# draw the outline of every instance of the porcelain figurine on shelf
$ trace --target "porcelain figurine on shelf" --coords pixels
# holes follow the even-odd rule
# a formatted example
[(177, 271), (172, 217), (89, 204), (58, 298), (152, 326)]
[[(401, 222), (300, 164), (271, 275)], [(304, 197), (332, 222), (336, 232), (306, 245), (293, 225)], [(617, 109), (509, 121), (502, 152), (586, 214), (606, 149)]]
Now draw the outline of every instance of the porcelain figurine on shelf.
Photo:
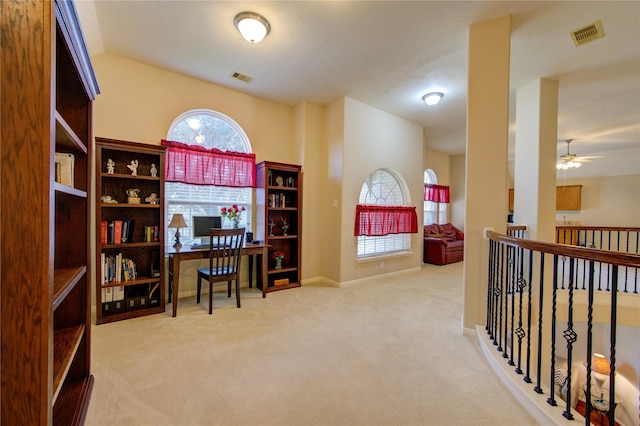
[(281, 216), (280, 219), (281, 217), (282, 226), (281, 226), (283, 233), (284, 236), (288, 236), (287, 231), (289, 227), (289, 225), (287, 221)]
[(149, 197), (145, 198), (145, 202), (149, 203), (154, 205), (159, 203), (160, 200), (159, 199), (157, 194), (155, 193), (151, 193)]
[(158, 169), (157, 171), (156, 165), (152, 163), (151, 166), (150, 171), (150, 175), (153, 177), (157, 177)]
[(137, 176), (138, 160), (131, 160), (131, 163), (128, 165), (127, 166), (131, 171), (133, 176)]
[(270, 215), (269, 217), (269, 224), (268, 222), (269, 230), (269, 236), (274, 236), (273, 231), (274, 226), (275, 228), (275, 223), (271, 217)]
[(107, 174), (114, 174), (115, 168), (115, 163), (112, 159), (108, 159), (107, 164)]
[(128, 199), (128, 203), (131, 204), (140, 204), (139, 191), (141, 190), (137, 189), (127, 189), (126, 191)]

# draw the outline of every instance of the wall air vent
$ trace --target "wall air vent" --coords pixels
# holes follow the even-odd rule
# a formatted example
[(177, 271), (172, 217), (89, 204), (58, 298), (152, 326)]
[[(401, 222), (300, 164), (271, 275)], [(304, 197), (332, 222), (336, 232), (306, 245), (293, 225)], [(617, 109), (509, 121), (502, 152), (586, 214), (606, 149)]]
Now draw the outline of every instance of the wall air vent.
[(576, 47), (587, 43), (603, 37), (605, 35), (600, 21), (599, 20), (588, 25), (578, 29), (570, 32), (570, 35)]
[(254, 79), (255, 78), (250, 76), (234, 71), (231, 72), (230, 77), (231, 77), (244, 82), (247, 83), (251, 83)]

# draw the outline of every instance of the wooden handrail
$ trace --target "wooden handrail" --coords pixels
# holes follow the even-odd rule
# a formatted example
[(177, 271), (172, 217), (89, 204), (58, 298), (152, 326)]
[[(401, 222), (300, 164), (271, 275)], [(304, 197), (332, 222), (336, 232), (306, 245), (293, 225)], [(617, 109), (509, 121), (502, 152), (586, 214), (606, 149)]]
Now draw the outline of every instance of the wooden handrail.
[[(550, 254), (571, 257), (591, 261), (608, 263), (626, 267), (640, 268), (640, 255), (627, 253), (609, 251), (577, 246), (537, 241), (505, 236), (493, 231), (486, 231), (486, 237), (492, 240), (503, 243), (507, 245), (541, 252)], [(598, 227), (597, 229), (602, 229), (602, 227)]]

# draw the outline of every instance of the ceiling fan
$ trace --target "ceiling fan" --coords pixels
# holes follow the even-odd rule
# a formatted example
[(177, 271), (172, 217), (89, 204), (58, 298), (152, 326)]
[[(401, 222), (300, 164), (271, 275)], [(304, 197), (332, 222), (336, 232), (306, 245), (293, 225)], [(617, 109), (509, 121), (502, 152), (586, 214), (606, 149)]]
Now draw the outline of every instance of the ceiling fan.
[(588, 162), (592, 158), (601, 158), (593, 156), (589, 157), (579, 157), (575, 154), (571, 154), (569, 150), (570, 143), (575, 139), (567, 139), (563, 141), (567, 143), (567, 153), (561, 156), (559, 160), (556, 165), (556, 168), (560, 170), (566, 170), (572, 168), (579, 168), (583, 162)]

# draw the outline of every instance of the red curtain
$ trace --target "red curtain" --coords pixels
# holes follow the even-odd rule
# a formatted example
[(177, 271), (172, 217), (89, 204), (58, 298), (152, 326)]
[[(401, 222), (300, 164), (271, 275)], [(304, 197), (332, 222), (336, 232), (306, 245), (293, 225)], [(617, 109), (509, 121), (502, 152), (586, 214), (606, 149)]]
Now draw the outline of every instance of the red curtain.
[(415, 207), (405, 206), (356, 205), (355, 231), (353, 235), (358, 236), (364, 235), (369, 236), (382, 236), (390, 234), (409, 233), (417, 233), (417, 216)]
[(165, 158), (165, 181), (170, 182), (179, 182), (198, 185), (209, 185), (235, 187), (255, 187), (256, 180), (255, 161), (255, 153), (242, 153), (212, 149), (184, 144), (179, 142), (168, 141), (163, 139), (160, 144), (167, 147)]
[(450, 203), (450, 190), (449, 186), (436, 185), (432, 184), (424, 184), (424, 201), (430, 201), (438, 203)]

